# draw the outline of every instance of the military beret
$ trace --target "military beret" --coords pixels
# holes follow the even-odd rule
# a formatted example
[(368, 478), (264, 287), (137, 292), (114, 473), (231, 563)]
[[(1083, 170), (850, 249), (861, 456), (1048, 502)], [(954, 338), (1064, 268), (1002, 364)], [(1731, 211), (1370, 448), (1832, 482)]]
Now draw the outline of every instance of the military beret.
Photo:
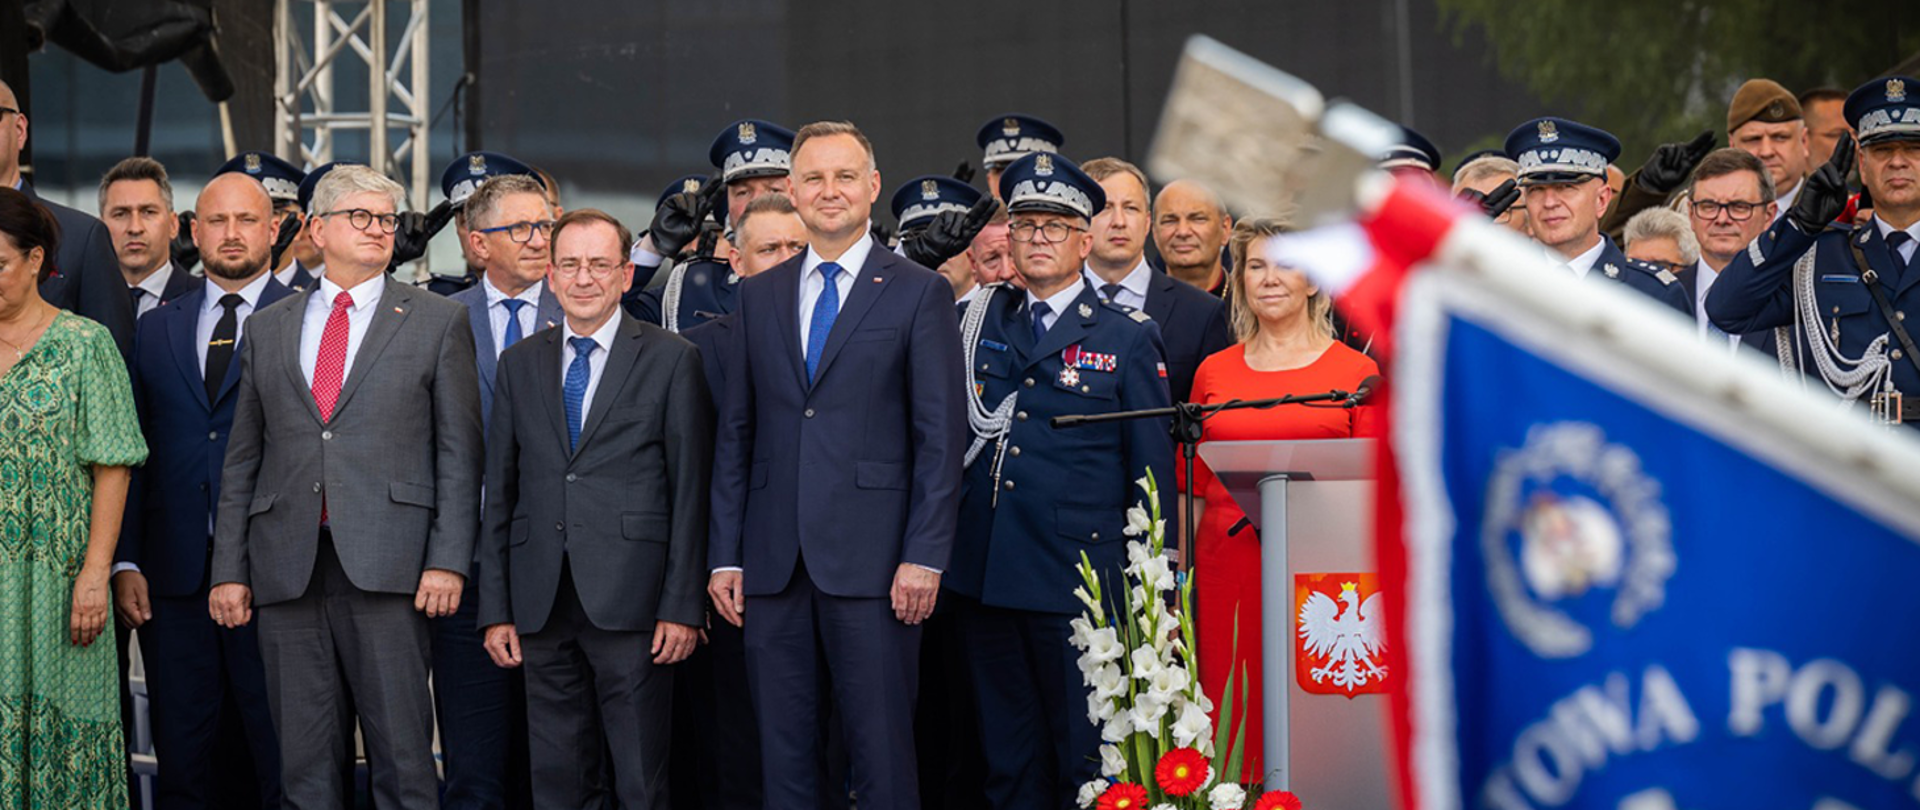
[(455, 208), (463, 207), (468, 198), (487, 180), (497, 176), (518, 174), (531, 177), (544, 188), (545, 183), (531, 166), (509, 156), (494, 152), (476, 151), (457, 157), (443, 170), (441, 181), (442, 191)]
[(1580, 182), (1593, 177), (1605, 177), (1607, 166), (1620, 156), (1621, 144), (1613, 135), (1602, 130), (1563, 118), (1542, 117), (1523, 124), (1510, 133), (1505, 142), (1506, 154), (1519, 164), (1518, 179), (1522, 185), (1569, 183)]
[(967, 211), (982, 197), (981, 192), (970, 185), (948, 176), (929, 175), (913, 179), (900, 187), (891, 198), (891, 209), (901, 233), (928, 225), (934, 216), (947, 211)]
[(301, 183), (306, 177), (306, 173), (290, 163), (270, 153), (258, 151), (247, 151), (235, 156), (215, 171), (215, 176), (231, 173), (244, 173), (261, 182), (271, 199), (277, 203), (298, 200)]
[(1768, 123), (1776, 123), (1801, 120), (1803, 113), (1796, 97), (1780, 84), (1768, 79), (1750, 79), (1737, 90), (1728, 108), (1727, 131), (1730, 134), (1748, 122), (1756, 120)]
[(727, 183), (755, 177), (784, 176), (790, 172), (794, 132), (764, 120), (748, 119), (736, 122), (721, 132), (711, 145), (709, 155), (712, 165), (720, 171), (720, 181)]
[(1011, 214), (1033, 211), (1058, 213), (1090, 219), (1105, 208), (1106, 198), (1103, 188), (1068, 158), (1048, 152), (1034, 152), (1007, 165), (999, 180), (1001, 196)]
[(1061, 131), (1049, 123), (1034, 117), (1021, 114), (1008, 114), (989, 121), (980, 128), (976, 138), (978, 144), (983, 150), (983, 165), (989, 168), (1003, 167), (1022, 157), (1035, 152), (1057, 153), (1065, 141)]
[(1849, 96), (1844, 106), (1845, 119), (1854, 126), (1859, 142), (1864, 145), (1900, 140), (1920, 140), (1920, 101), (1913, 94), (1920, 91), (1920, 81), (1910, 77), (1895, 76), (1875, 79), (1854, 90)]

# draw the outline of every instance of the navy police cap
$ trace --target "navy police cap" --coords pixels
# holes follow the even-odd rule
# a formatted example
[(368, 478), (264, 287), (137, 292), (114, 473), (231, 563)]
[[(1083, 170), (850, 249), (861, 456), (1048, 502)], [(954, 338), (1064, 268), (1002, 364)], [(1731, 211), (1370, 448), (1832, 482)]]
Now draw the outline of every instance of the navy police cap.
[(1894, 76), (1872, 80), (1853, 91), (1844, 104), (1844, 114), (1847, 122), (1853, 124), (1859, 143), (1865, 145), (1898, 140), (1920, 140), (1920, 81), (1910, 77)]
[(1394, 145), (1379, 157), (1379, 167), (1383, 169), (1410, 167), (1420, 168), (1430, 172), (1438, 172), (1442, 162), (1442, 156), (1439, 150), (1430, 139), (1409, 127), (1401, 125), (1401, 136)]
[(1090, 219), (1105, 208), (1106, 196), (1102, 187), (1067, 158), (1052, 153), (1037, 152), (1018, 159), (1007, 166), (999, 180), (1000, 192), (1009, 212), (1014, 214), (1032, 211), (1058, 213)]
[(727, 183), (757, 177), (784, 176), (789, 173), (795, 132), (769, 122), (753, 118), (736, 122), (720, 133), (711, 146), (709, 156), (711, 164), (720, 170), (721, 181)]
[(298, 200), (301, 183), (306, 177), (306, 173), (290, 163), (270, 153), (258, 151), (247, 151), (239, 154), (226, 162), (215, 172), (215, 176), (231, 173), (243, 173), (261, 182), (271, 199), (277, 203)]
[(441, 178), (441, 187), (447, 199), (457, 208), (463, 206), (469, 197), (487, 180), (496, 176), (517, 174), (531, 177), (545, 187), (545, 183), (531, 166), (509, 156), (495, 152), (475, 151), (455, 158), (443, 171)]
[(982, 197), (982, 193), (970, 185), (949, 176), (928, 175), (910, 180), (895, 192), (891, 200), (891, 209), (901, 232), (927, 226), (936, 215), (948, 211), (968, 211)]
[(669, 198), (679, 193), (699, 193), (704, 187), (707, 180), (706, 175), (690, 174), (674, 181), (663, 190), (656, 201), (656, 208), (663, 207)]
[(976, 140), (984, 152), (982, 162), (986, 168), (1003, 167), (1022, 157), (1035, 152), (1058, 153), (1065, 140), (1061, 131), (1049, 123), (1034, 117), (1021, 114), (1008, 114), (989, 121), (980, 128)]
[(297, 194), (297, 201), (302, 211), (308, 214), (321, 213), (310, 210), (313, 196), (318, 183), (329, 171), (341, 166), (366, 165), (357, 161), (335, 161), (316, 167), (308, 172), (298, 187)]
[(1506, 155), (1519, 164), (1518, 179), (1522, 185), (1568, 183), (1580, 182), (1593, 177), (1604, 177), (1607, 167), (1620, 155), (1621, 145), (1617, 138), (1602, 130), (1563, 118), (1543, 117), (1521, 124), (1505, 140)]

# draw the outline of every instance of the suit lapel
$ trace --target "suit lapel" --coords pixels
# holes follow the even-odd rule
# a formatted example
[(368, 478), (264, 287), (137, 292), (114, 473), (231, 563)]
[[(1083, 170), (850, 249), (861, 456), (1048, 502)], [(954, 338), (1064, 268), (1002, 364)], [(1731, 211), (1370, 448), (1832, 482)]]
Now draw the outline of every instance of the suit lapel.
[(885, 247), (876, 243), (859, 272), (854, 276), (851, 290), (836, 317), (817, 365), (815, 380), (823, 378), (834, 359), (889, 284), (895, 274), (886, 257), (894, 254), (886, 252)]
[(496, 390), (495, 383), (498, 359), (493, 349), (494, 343), (491, 331), (490, 307), (483, 289), (475, 299), (470, 299), (467, 305), (471, 330), (475, 338), (477, 367), (482, 391), (489, 392)]
[(253, 316), (260, 314), (263, 310), (282, 299), (294, 295), (292, 290), (269, 277), (254, 305), (252, 313), (240, 323), (237, 331), (239, 343), (236, 344), (234, 361), (230, 363), (226, 374), (219, 387), (216, 398), (209, 406), (214, 406), (229, 396), (240, 380), (243, 365), (239, 360), (249, 332), (247, 324), (253, 320)]
[(411, 287), (383, 279), (383, 291), (367, 332), (354, 356), (353, 368), (345, 381), (334, 408), (334, 417), (338, 417), (347, 405), (358, 386), (366, 377), (388, 344), (404, 322), (411, 309)]
[(167, 283), (163, 288), (160, 300), (161, 305), (177, 300), (203, 288), (200, 279), (193, 276), (178, 266), (173, 266), (171, 270)]
[(623, 311), (617, 311), (615, 316), (620, 322), (585, 419), (575, 453), (586, 447), (595, 431), (617, 400), (640, 356), (642, 331), (638, 322), (626, 316)]
[[(177, 310), (162, 316), (168, 318), (165, 332), (177, 365), (188, 387), (203, 407), (211, 407), (206, 397), (204, 375), (201, 369), (196, 341), (198, 311), (204, 300), (190, 293), (187, 299), (180, 301), (173, 307)], [(232, 367), (237, 368), (240, 363), (232, 363)]]
[(289, 307), (280, 314), (282, 321), (278, 326), (282, 335), (282, 364), (295, 388), (297, 398), (303, 402), (310, 415), (316, 423), (323, 423), (316, 404), (311, 393), (312, 387), (303, 372), (300, 358), (306, 309), (312, 296), (318, 294), (317, 288), (309, 287), (301, 296), (296, 306)]
[(1163, 273), (1154, 272), (1151, 276), (1152, 281), (1143, 308), (1153, 320), (1163, 326), (1172, 322), (1172, 314), (1176, 304), (1177, 297), (1172, 285), (1183, 283)]
[(564, 454), (570, 452), (569, 439), (563, 401), (563, 387), (564, 335), (562, 330), (552, 330), (544, 332), (542, 351), (536, 353), (533, 393), (528, 394), (544, 404), (547, 420), (555, 432), (555, 439)]
[(799, 289), (803, 279), (800, 268), (806, 254), (803, 252), (767, 273), (771, 276), (766, 283), (773, 285), (774, 317), (781, 345), (786, 349), (784, 353), (801, 389), (805, 390), (809, 385), (804, 363), (803, 346), (798, 330)]
[(1083, 289), (1065, 311), (1059, 314), (1052, 327), (1047, 330), (1028, 358), (1029, 366), (1083, 339), (1094, 321), (1099, 304), (1097, 295), (1090, 289)]
[[(564, 320), (564, 312), (550, 284), (543, 282), (536, 313), (536, 321), (534, 327), (534, 333), (560, 325)], [(531, 337), (531, 332), (525, 337)]]

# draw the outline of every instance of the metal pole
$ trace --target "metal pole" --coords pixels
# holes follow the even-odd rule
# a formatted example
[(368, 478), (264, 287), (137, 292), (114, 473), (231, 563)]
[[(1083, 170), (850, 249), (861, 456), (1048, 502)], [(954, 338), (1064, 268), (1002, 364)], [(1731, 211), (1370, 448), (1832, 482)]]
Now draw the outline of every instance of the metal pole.
[(463, 97), (464, 129), (464, 145), (455, 152), (482, 150), (482, 96), (479, 89), (479, 79), (482, 51), (482, 40), (480, 28), (481, 8), (480, 0), (463, 0), (462, 7), (464, 86), (460, 91)]
[(386, 76), (388, 61), (386, 27), (386, 0), (371, 0), (367, 39), (371, 53), (369, 59), (369, 162), (375, 171), (389, 173), (391, 156), (388, 144), (388, 116), (389, 90)]
[[(331, 48), (335, 33), (331, 23), (333, 3), (329, 0), (316, 0), (313, 58), (327, 60), (316, 67), (314, 79), (308, 92), (313, 100), (315, 115), (331, 114), (333, 110), (333, 73), (332, 60), (324, 56)], [(333, 146), (332, 137), (317, 131), (314, 142), (315, 146), (312, 161), (315, 166), (332, 160)], [(296, 130), (296, 138), (304, 141), (304, 135)]]
[(142, 72), (142, 81), (137, 111), (135, 140), (133, 154), (137, 156), (149, 156), (152, 125), (152, 119), (157, 77), (157, 65), (147, 65)]
[[(1273, 475), (1260, 480), (1261, 591), (1264, 599), (1261, 640), (1262, 682), (1259, 686), (1265, 699), (1263, 724), (1264, 748), (1264, 787), (1268, 790), (1286, 790), (1290, 786), (1289, 690), (1294, 668), (1291, 612), (1293, 588), (1288, 533), (1287, 493), (1289, 478), (1285, 475)], [(1277, 601), (1285, 605), (1277, 611), (1272, 608)]]

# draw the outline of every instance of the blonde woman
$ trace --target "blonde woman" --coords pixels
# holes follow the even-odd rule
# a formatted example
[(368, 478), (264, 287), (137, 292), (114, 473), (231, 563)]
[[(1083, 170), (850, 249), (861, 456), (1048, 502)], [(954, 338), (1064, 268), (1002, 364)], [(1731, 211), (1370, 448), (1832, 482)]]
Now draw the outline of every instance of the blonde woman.
[[(1280, 221), (1255, 218), (1238, 224), (1229, 243), (1234, 270), (1228, 277), (1229, 317), (1239, 343), (1207, 358), (1197, 370), (1191, 401), (1201, 404), (1274, 398), (1288, 394), (1354, 389), (1379, 370), (1373, 360), (1334, 338), (1331, 298), (1298, 271), (1267, 259), (1268, 242), (1289, 230)], [(1201, 463), (1195, 477), (1204, 501), (1195, 547), (1195, 581), (1201, 682), (1218, 705), (1230, 670), (1237, 674), (1235, 684), (1249, 684), (1244, 705), (1236, 696), (1236, 713), (1244, 707), (1246, 761), (1249, 775), (1262, 773), (1260, 662), (1261, 637), (1260, 540), (1250, 526), (1229, 533), (1244, 515), (1222, 484)], [(1374, 409), (1290, 405), (1268, 410), (1221, 411), (1206, 422), (1202, 441), (1333, 439), (1376, 434)]]

